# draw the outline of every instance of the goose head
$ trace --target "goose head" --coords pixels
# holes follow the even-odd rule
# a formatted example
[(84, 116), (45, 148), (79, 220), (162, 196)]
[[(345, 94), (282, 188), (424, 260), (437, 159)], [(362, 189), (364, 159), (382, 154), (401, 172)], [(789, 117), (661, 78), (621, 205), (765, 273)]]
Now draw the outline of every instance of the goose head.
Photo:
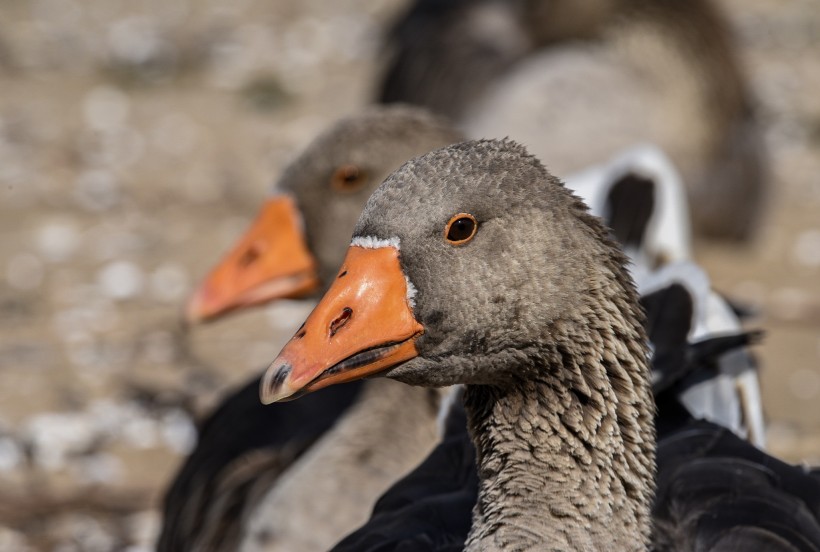
[[(598, 219), (588, 214), (587, 207), (518, 144), (505, 140), (467, 142), (438, 150), (406, 163), (379, 187), (368, 202), (355, 230), (349, 251), (327, 294), (270, 367), (262, 383), (261, 398), (267, 403), (296, 396), (332, 384), (380, 374), (411, 384), (430, 386), (459, 384), (488, 385), (503, 388), (526, 379), (539, 358), (555, 354), (555, 343), (604, 331), (630, 341), (635, 356), (646, 354), (634, 287), (624, 267), (625, 258)], [(629, 376), (641, 393), (647, 390), (645, 366)]]
[(282, 298), (302, 297), (320, 289), (322, 281), (328, 281), (341, 261), (357, 218), (367, 199), (379, 183), (402, 163), (411, 157), (459, 140), (459, 136), (445, 123), (420, 109), (401, 106), (372, 108), (359, 115), (344, 119), (316, 139), (287, 167), (250, 227), (229, 252), (209, 273), (189, 299), (185, 315), (190, 322), (212, 320), (232, 311)]

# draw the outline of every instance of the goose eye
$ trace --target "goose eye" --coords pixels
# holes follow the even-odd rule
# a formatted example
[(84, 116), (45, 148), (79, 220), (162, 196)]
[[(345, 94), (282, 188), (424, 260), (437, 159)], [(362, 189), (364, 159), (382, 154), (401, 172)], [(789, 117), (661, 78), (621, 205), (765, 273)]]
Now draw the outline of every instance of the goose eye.
[(460, 213), (451, 218), (446, 227), (444, 233), (446, 241), (454, 245), (461, 245), (472, 239), (477, 230), (477, 221), (472, 215), (465, 213)]
[(331, 186), (336, 190), (342, 192), (352, 192), (361, 189), (366, 182), (366, 173), (356, 165), (350, 164), (346, 164), (337, 168), (331, 179)]

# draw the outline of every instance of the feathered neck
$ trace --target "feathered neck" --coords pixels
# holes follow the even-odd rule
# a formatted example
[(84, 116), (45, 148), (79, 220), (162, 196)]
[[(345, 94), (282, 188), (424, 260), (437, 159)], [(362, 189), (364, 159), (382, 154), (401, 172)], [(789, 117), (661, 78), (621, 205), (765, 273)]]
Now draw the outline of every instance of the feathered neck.
[(654, 405), (649, 385), (646, 341), (633, 287), (617, 265), (614, 272), (607, 272), (613, 281), (591, 291), (586, 307), (575, 310), (572, 319), (555, 322), (545, 329), (545, 338), (530, 350), (518, 351), (514, 357), (526, 353), (530, 365), (518, 368), (521, 378), (507, 386), (467, 386), (464, 399), (476, 448), (481, 486), (466, 550), (644, 550), (648, 547), (650, 528), (650, 506), (654, 488)]

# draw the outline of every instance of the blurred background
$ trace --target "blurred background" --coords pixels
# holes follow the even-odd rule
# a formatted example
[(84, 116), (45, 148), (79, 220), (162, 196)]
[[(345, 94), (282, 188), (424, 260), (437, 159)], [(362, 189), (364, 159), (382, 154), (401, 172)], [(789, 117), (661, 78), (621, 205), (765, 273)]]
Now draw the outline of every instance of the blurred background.
[[(280, 169), (326, 125), (372, 101), (386, 26), (406, 4), (401, 0), (236, 0), (230, 3), (213, 0), (5, 0), (0, 7), (0, 550), (151, 550), (158, 524), (157, 505), (165, 484), (195, 440), (195, 421), (231, 385), (238, 384), (270, 362), (310, 309), (308, 303), (284, 302), (190, 330), (181, 323), (181, 307), (187, 293), (244, 230)], [(769, 210), (756, 239), (746, 246), (696, 243), (696, 259), (705, 266), (717, 289), (760, 312), (753, 325), (768, 332), (759, 352), (770, 451), (793, 462), (820, 463), (820, 0), (718, 0), (729, 16), (764, 121), (773, 174)]]

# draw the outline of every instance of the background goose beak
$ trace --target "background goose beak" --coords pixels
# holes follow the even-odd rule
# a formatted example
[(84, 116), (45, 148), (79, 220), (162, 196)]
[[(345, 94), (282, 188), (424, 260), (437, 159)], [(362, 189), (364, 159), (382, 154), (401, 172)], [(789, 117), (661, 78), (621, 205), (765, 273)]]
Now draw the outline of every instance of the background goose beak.
[(269, 367), (261, 383), (260, 398), (266, 404), (298, 396), (330, 385), (359, 379), (379, 373), (417, 356), (415, 340), (425, 330), (415, 319), (407, 296), (407, 283), (399, 261), (399, 252), (395, 247), (367, 248), (352, 245), (333, 284), (304, 324)]
[(251, 226), (225, 258), (213, 269), (189, 299), (186, 309), (186, 319), (191, 323), (214, 319), (234, 309), (264, 303), (274, 299), (299, 297), (314, 291), (319, 284), (315, 261), (307, 246), (300, 214), (293, 199), (287, 196), (279, 196), (268, 200)]

